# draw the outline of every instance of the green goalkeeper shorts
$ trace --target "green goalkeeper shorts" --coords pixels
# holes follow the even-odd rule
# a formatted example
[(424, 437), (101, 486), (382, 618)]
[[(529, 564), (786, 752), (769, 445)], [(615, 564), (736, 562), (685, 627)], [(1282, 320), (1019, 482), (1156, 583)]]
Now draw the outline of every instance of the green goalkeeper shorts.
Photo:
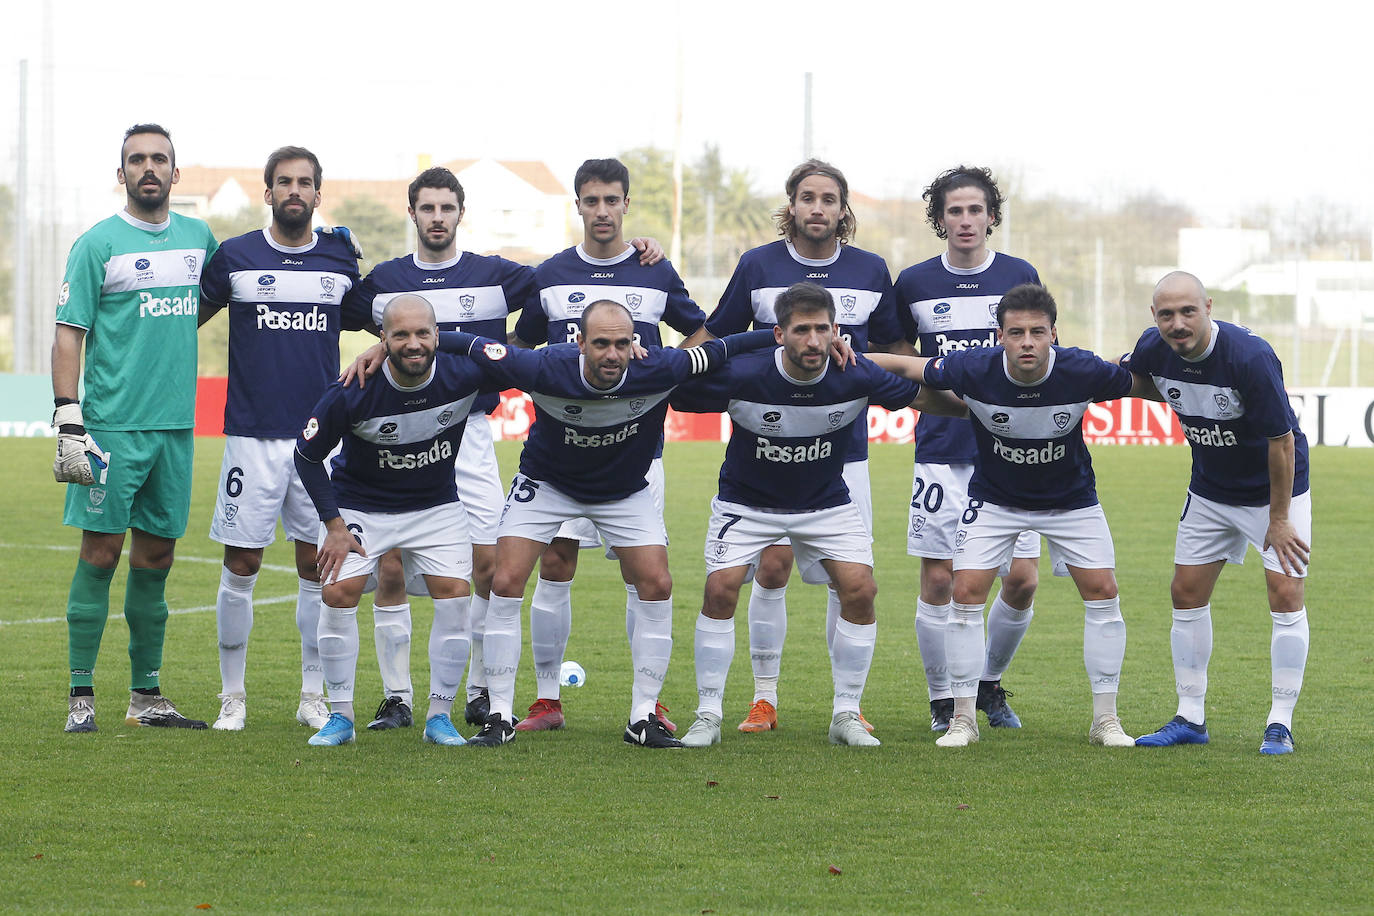
[(101, 533), (122, 533), (132, 527), (163, 538), (176, 539), (184, 535), (188, 520), (192, 483), (194, 436), (192, 429), (145, 431), (117, 431), (89, 429), (90, 435), (110, 457), (108, 467), (102, 469), (92, 462), (96, 481), (92, 486), (68, 484), (63, 523), (84, 530)]

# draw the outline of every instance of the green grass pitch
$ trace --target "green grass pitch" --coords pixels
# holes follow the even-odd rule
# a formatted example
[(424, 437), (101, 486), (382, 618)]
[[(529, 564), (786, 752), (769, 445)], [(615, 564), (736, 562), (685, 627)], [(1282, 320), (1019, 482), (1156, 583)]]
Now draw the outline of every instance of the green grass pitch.
[[(0, 440), (0, 459), (9, 470), (0, 500), (0, 680), (6, 691), (0, 726), (0, 908), (26, 911), (251, 912), (511, 911), (1264, 911), (1367, 911), (1374, 903), (1374, 772), (1371, 763), (1370, 498), (1374, 453), (1351, 448), (1314, 451), (1315, 563), (1308, 593), (1313, 645), (1295, 725), (1298, 753), (1279, 759), (1257, 754), (1269, 700), (1269, 624), (1258, 558), (1225, 571), (1215, 598), (1208, 746), (1153, 751), (1088, 747), (1089, 696), (1081, 659), (1082, 607), (1069, 581), (1043, 575), (1033, 625), (1005, 681), (1026, 727), (1018, 731), (983, 729), (983, 742), (960, 753), (934, 747), (913, 625), (918, 565), (904, 554), (912, 454), (908, 445), (873, 448), (879, 639), (863, 708), (884, 744), (874, 751), (833, 747), (825, 740), (832, 692), (823, 637), (824, 591), (792, 582), (778, 732), (744, 737), (732, 729), (752, 698), (743, 608), (727, 695), (725, 743), (711, 750), (654, 754), (622, 743), (630, 680), (622, 585), (612, 564), (583, 553), (568, 655), (588, 670), (587, 686), (565, 692), (566, 730), (526, 735), (501, 751), (423, 746), (419, 729), (361, 736), (353, 747), (312, 749), (293, 717), (299, 683), (292, 562), (283, 540), (268, 550), (249, 653), (248, 728), (240, 734), (126, 728), (127, 670), (123, 619), (110, 620), (96, 677), (98, 734), (64, 735), (66, 664), (64, 612), (78, 534), (60, 525), (61, 489), (50, 480), (51, 440)], [(1189, 469), (1186, 448), (1097, 448), (1100, 494), (1114, 531), (1128, 642), (1119, 709), (1129, 734), (1154, 730), (1175, 712), (1168, 634), (1172, 536)], [(167, 589), (171, 608), (162, 686), (187, 714), (212, 720), (219, 686), (213, 608), (220, 552), (206, 537), (221, 443), (200, 440), (192, 520)], [(677, 649), (663, 697), (684, 729), (696, 704), (691, 644), (703, 581), (701, 547), (721, 446), (675, 443), (666, 452)], [(358, 697), (360, 718), (381, 698), (364, 605)], [(427, 682), (428, 602), (416, 601), (413, 674), (419, 696)], [(518, 685), (518, 709), (534, 698), (527, 648)], [(509, 477), (518, 446), (502, 444), (498, 453)], [(123, 569), (111, 593), (118, 614)]]

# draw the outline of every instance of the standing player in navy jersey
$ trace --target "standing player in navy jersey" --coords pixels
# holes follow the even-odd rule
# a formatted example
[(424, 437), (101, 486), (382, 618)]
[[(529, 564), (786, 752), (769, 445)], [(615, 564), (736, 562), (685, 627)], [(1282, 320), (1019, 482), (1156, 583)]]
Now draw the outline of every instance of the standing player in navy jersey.
[(949, 727), (935, 742), (942, 747), (962, 747), (977, 741), (976, 696), (984, 661), (983, 608), (1000, 567), (1010, 559), (1019, 536), (1029, 529), (1047, 537), (1053, 562), (1066, 564), (1085, 604), (1084, 659), (1094, 703), (1089, 743), (1113, 747), (1134, 745), (1117, 716), (1116, 703), (1126, 635), (1114, 573), (1114, 550), (1106, 519), (1096, 494), (1091, 459), (1082, 436), (1082, 416), (1091, 403), (1119, 398), (1131, 391), (1131, 374), (1083, 350), (1054, 346), (1057, 305), (1044, 287), (1025, 283), (1010, 290), (996, 307), (999, 346), (957, 349), (937, 358), (874, 357), (875, 362), (962, 397), (973, 420), (976, 451), (967, 504), (954, 538), (953, 603), (944, 636), (955, 709)]
[[(465, 744), (451, 721), (450, 710), (461, 688), (469, 649), (468, 614), (471, 545), (452, 470), (473, 404), (484, 384), (483, 374), (466, 359), (436, 359), (437, 331), (433, 309), (422, 296), (406, 295), (391, 299), (383, 313), (383, 341), (388, 355), (380, 377), (369, 387), (332, 385), (321, 398), (296, 442), (294, 464), (319, 515), (319, 565), (324, 601), (319, 624), (319, 642), (332, 711), (327, 722), (308, 742), (315, 746), (334, 746), (354, 741), (353, 691), (358, 651), (358, 602), (380, 555), (400, 548), (406, 577), (423, 577), (436, 611), (430, 637), (430, 695), (423, 741), (448, 746)], [(341, 441), (343, 449), (334, 461), (332, 480), (322, 463)]]
[(702, 611), (697, 620), (694, 652), (699, 699), (695, 720), (682, 739), (685, 747), (706, 747), (720, 742), (725, 682), (734, 651), (734, 617), (740, 589), (762, 552), (787, 536), (806, 583), (826, 582), (839, 596), (840, 610), (830, 647), (834, 688), (830, 742), (855, 746), (879, 746), (860, 719), (860, 702), (876, 640), (875, 595), (871, 533), (842, 475), (854, 424), (863, 424), (870, 399), (891, 409), (908, 406), (962, 413), (962, 406), (946, 395), (925, 392), (918, 384), (884, 372), (862, 357), (841, 373), (831, 366), (828, 353), (837, 331), (832, 293), (815, 283), (800, 282), (784, 290), (770, 306), (776, 313), (774, 339), (779, 346), (732, 359), (719, 373), (680, 388), (672, 398), (675, 408), (703, 412), (728, 411), (733, 422), (706, 538), (705, 555), (708, 573)]
[[(635, 249), (623, 239), (622, 222), (629, 208), (630, 177), (627, 168), (616, 158), (584, 161), (574, 178), (577, 208), (584, 224), (584, 242), (550, 258), (535, 271), (539, 299), (524, 308), (509, 342), (520, 347), (577, 340), (580, 315), (592, 302), (605, 299), (620, 303), (632, 314), (635, 342), (644, 347), (661, 346), (660, 321), (687, 337), (684, 347), (709, 339), (702, 310), (693, 302), (676, 270), (665, 260), (646, 266), (634, 257)], [(571, 584), (577, 565), (579, 549), (599, 547), (602, 541), (589, 519), (573, 519), (563, 526), (541, 558), (540, 573), (530, 607), (530, 633), (538, 694), (526, 717), (515, 726), (519, 730), (556, 729), (564, 724), (560, 695), (560, 671), (571, 627)], [(661, 440), (649, 469), (649, 489), (660, 520), (665, 506)], [(626, 613), (626, 630), (633, 642), (634, 613)], [(675, 729), (661, 706), (655, 712), (669, 730)], [(631, 606), (635, 599), (633, 583), (626, 582)]]
[[(897, 319), (890, 274), (883, 258), (851, 245), (857, 222), (849, 207), (847, 182), (843, 174), (831, 164), (813, 159), (796, 166), (784, 184), (789, 203), (774, 215), (782, 239), (745, 252), (706, 327), (716, 337), (750, 327), (771, 329), (776, 323), (774, 300), (795, 282), (811, 281), (830, 290), (835, 300), (840, 335), (857, 352), (901, 346), (902, 331)], [(792, 566), (792, 551), (785, 541), (764, 550), (759, 558), (749, 604), (750, 651), (755, 681), (754, 702), (739, 730), (748, 733), (776, 728), (780, 661), (787, 625), (785, 591)], [(844, 462), (845, 481), (868, 531), (872, 532), (872, 509), (868, 470), (867, 421), (853, 424)], [(831, 644), (840, 612), (838, 591), (828, 588), (826, 640)]]
[[(895, 285), (899, 317), (907, 338), (926, 357), (942, 356), (952, 351), (997, 345), (996, 305), (1004, 293), (1022, 283), (1041, 284), (1035, 268), (1026, 261), (990, 250), (987, 241), (1002, 218), (1003, 197), (989, 169), (960, 166), (943, 172), (924, 192), (928, 221), (938, 237), (947, 240), (947, 252), (903, 270)], [(952, 598), (954, 536), (968, 500), (967, 490), (976, 452), (971, 421), (922, 414), (918, 419), (907, 553), (922, 559), (915, 625), (928, 687), (932, 731), (947, 730), (954, 706), (946, 663), (944, 631)], [(1039, 536), (1029, 530), (1020, 536), (987, 619), (988, 642), (984, 669), (978, 688), (977, 704), (994, 727), (1020, 727), (1021, 722), (1009, 706), (1000, 681), (1030, 623), (1038, 578)]]
[[(465, 192), (457, 178), (443, 166), (423, 171), (409, 186), (409, 212), (417, 234), (417, 252), (377, 265), (345, 301), (344, 312), (360, 311), (361, 320), (380, 327), (381, 311), (392, 298), (405, 293), (421, 293), (434, 305), (440, 331), (462, 330), (500, 340), (507, 338), (507, 315), (538, 302), (535, 269), (498, 257), (459, 251), (456, 232), (465, 210)], [(469, 724), (482, 725), (488, 713), (488, 700), (482, 668), (485, 615), (495, 558), (496, 530), (504, 495), (486, 416), (499, 404), (499, 393), (477, 398), (456, 464), (456, 480), (473, 543), (473, 593), (470, 606), (472, 646), (465, 717)], [(374, 613), (374, 633), (385, 696), (369, 728), (382, 729), (410, 725), (412, 694), (409, 660), (412, 623), (397, 555), (380, 561)], [(639, 264), (655, 264), (663, 257), (661, 247), (653, 239), (632, 239), (629, 244), (641, 253)]]
[(229, 370), (224, 429), (226, 443), (209, 537), (224, 545), (224, 563), (216, 599), (222, 705), (214, 729), (242, 730), (246, 715), (246, 648), (253, 621), (253, 592), (265, 548), (274, 541), (278, 517), (295, 548), (298, 584), (296, 619), (301, 638), (301, 694), (297, 720), (318, 729), (327, 718), (317, 637), (321, 590), (316, 565), (317, 521), (291, 459), (295, 438), (310, 409), (338, 373), (341, 302), (358, 280), (356, 252), (337, 235), (312, 232), (312, 217), (321, 200), (322, 171), (317, 156), (302, 147), (286, 146), (271, 153), (264, 170), (265, 200), (272, 208), (271, 226), (226, 241), (209, 261), (202, 282), (201, 324), (226, 307), (229, 324)]
[(747, 347), (751, 341), (713, 341), (689, 349), (651, 348), (646, 357), (629, 364), (636, 329), (629, 312), (617, 302), (598, 299), (581, 312), (576, 346), (561, 343), (532, 352), (464, 334), (442, 336), (442, 349), (468, 353), (500, 387), (518, 387), (530, 394), (537, 412), (500, 520), (496, 568), (488, 610), (485, 663), (492, 712), (471, 744), (496, 747), (514, 739), (513, 704), (520, 649), (520, 611), (526, 583), (541, 555), (567, 520), (588, 517), (615, 550), (625, 581), (634, 587), (627, 599), (633, 675), (631, 714), (624, 732), (625, 742), (653, 748), (681, 747), (657, 715), (658, 698), (671, 654), (672, 586), (662, 517), (649, 490), (646, 474), (660, 443), (670, 390), (690, 376), (715, 368), (734, 347)]
[(1272, 699), (1260, 751), (1271, 756), (1293, 752), (1292, 717), (1302, 684), (1310, 639), (1303, 589), (1310, 557), (1311, 517), (1307, 443), (1286, 395), (1281, 365), (1269, 344), (1243, 327), (1211, 319), (1211, 301), (1197, 277), (1179, 270), (1164, 277), (1155, 288), (1152, 305), (1156, 328), (1145, 332), (1124, 364), (1134, 375), (1133, 396), (1167, 401), (1177, 415), (1192, 452), (1192, 473), (1176, 538), (1175, 569), (1171, 587), (1173, 618), (1170, 636), (1179, 703), (1177, 715), (1157, 731), (1136, 740), (1141, 747), (1207, 743), (1205, 701), (1212, 640), (1210, 597), (1225, 563), (1242, 563), (1249, 543), (1262, 553), (1272, 624), (1270, 647)]

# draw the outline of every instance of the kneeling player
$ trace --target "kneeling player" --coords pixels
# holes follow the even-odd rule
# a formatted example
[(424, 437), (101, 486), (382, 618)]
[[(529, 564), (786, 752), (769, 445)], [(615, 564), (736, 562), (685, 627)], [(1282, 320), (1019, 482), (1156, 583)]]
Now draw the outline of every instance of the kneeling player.
[[(469, 651), (468, 614), (471, 559), (466, 520), (454, 484), (454, 459), (460, 448), (466, 419), (482, 383), (481, 373), (467, 361), (446, 358), (436, 363), (437, 333), (433, 309), (423, 297), (408, 294), (391, 300), (383, 315), (383, 338), (387, 353), (383, 384), (346, 389), (336, 384), (326, 392), (297, 442), (296, 467), (322, 519), (319, 559), (323, 601), (318, 640), (331, 707), (330, 718), (308, 743), (322, 747), (354, 741), (353, 691), (358, 651), (357, 607), (378, 556), (399, 547), (408, 577), (422, 574), (436, 609), (430, 640), (431, 686), (424, 741), (444, 745), (464, 744), (448, 715), (461, 685)], [(320, 463), (342, 439), (343, 447), (330, 480)]]
[(1115, 710), (1126, 635), (1114, 573), (1114, 550), (1106, 519), (1096, 495), (1091, 459), (1082, 438), (1081, 419), (1090, 402), (1117, 399), (1131, 390), (1131, 374), (1085, 351), (1054, 346), (1057, 306), (1047, 290), (1036, 284), (1022, 284), (1009, 291), (997, 305), (999, 346), (956, 351), (938, 359), (881, 356), (882, 363), (934, 387), (951, 389), (965, 400), (974, 423), (976, 451), (968, 505), (955, 536), (953, 605), (946, 631), (946, 651), (955, 709), (948, 730), (935, 741), (941, 747), (962, 747), (979, 740), (975, 704), (984, 655), (983, 609), (1000, 567), (1007, 562), (1022, 531), (1036, 531), (1048, 540), (1055, 568), (1066, 565), (1085, 605), (1084, 658), (1093, 698), (1093, 718), (1088, 738), (1093, 745), (1131, 746)]
[(852, 424), (864, 417), (870, 399), (891, 409), (912, 405), (957, 414), (964, 410), (952, 397), (923, 391), (918, 384), (885, 373), (861, 357), (843, 373), (831, 368), (829, 352), (836, 333), (834, 300), (826, 288), (805, 281), (791, 286), (776, 299), (774, 339), (781, 346), (739, 357), (714, 376), (681, 388), (672, 402), (677, 409), (704, 412), (728, 410), (733, 423), (705, 545), (708, 574), (702, 611), (696, 626), (695, 657), (699, 701), (695, 720), (682, 739), (685, 747), (706, 747), (720, 742), (724, 687), (734, 650), (734, 617), (740, 589), (750, 576), (765, 548), (788, 536), (804, 582), (830, 584), (839, 595), (840, 610), (830, 651), (834, 690), (830, 742), (855, 746), (879, 746), (860, 720), (860, 703), (876, 640), (872, 539), (842, 476)]

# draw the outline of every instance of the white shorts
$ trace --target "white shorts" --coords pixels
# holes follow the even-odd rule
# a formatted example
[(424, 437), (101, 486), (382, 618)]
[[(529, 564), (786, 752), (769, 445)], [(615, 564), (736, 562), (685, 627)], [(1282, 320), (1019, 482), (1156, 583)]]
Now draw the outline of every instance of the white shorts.
[(1115, 569), (1114, 546), (1101, 504), (1071, 510), (1025, 510), (972, 500), (963, 514), (955, 538), (954, 569), (997, 569), (1008, 563), (1018, 538), (1024, 531), (1034, 531), (1047, 539), (1056, 576), (1066, 574), (1066, 566), (1088, 569)]
[[(909, 556), (942, 560), (952, 559), (955, 554), (954, 542), (959, 523), (968, 503), (967, 488), (973, 472), (972, 464), (917, 463), (914, 468), (909, 520), (907, 552)], [(1040, 537), (1035, 531), (1025, 531), (1017, 538), (1012, 556), (1016, 558), (1038, 558), (1041, 552)], [(1011, 569), (1009, 559), (999, 573), (1004, 575)]]
[(459, 496), (468, 519), (468, 530), (473, 544), (495, 545), (504, 492), (494, 449), (490, 423), (481, 412), (468, 415), (455, 466), (455, 480)]
[(520, 537), (548, 544), (559, 532), (562, 524), (570, 519), (587, 518), (613, 548), (656, 545), (666, 546), (667, 540), (661, 511), (656, 505), (648, 486), (622, 499), (598, 503), (582, 502), (574, 499), (550, 484), (517, 474), (513, 481), (502, 512), (498, 535)]
[(314, 542), (320, 524), (318, 515), (296, 472), (294, 461), (295, 439), (263, 439), (230, 435), (226, 440), (217, 490), (216, 504), (209, 535), (212, 540), (229, 546), (260, 549), (274, 543), (277, 521), (280, 517), (288, 540)]
[[(1274, 548), (1264, 549), (1263, 545), (1269, 522), (1269, 506), (1233, 506), (1212, 501), (1188, 491), (1177, 532), (1174, 562), (1178, 565), (1203, 565), (1223, 559), (1232, 564), (1242, 564), (1249, 544), (1259, 550), (1265, 568), (1282, 574), (1283, 570)], [(1302, 495), (1293, 497), (1290, 505), (1289, 518), (1299, 538), (1310, 545), (1312, 518), (1310, 490)], [(1306, 578), (1306, 567), (1289, 575), (1299, 578)]]
[[(584, 517), (566, 521), (560, 527), (556, 537), (578, 540), (579, 549), (592, 549), (603, 545), (603, 540), (595, 524), (589, 519)], [(665, 498), (663, 461), (661, 457), (653, 459), (645, 477), (660, 523), (664, 515)], [(605, 545), (607, 559), (616, 559), (608, 540)]]
[[(854, 505), (858, 509), (866, 530), (871, 539), (873, 528), (873, 514), (868, 459), (846, 463), (842, 467), (842, 476)], [(790, 546), (790, 540), (785, 537), (776, 542), (778, 546)]]
[(829, 575), (820, 561), (827, 559), (873, 566), (872, 538), (866, 528), (858, 505), (852, 502), (833, 508), (804, 512), (774, 512), (713, 499), (704, 552), (708, 575), (715, 570), (756, 565), (762, 550), (779, 542), (780, 535), (790, 539), (796, 565), (806, 583), (817, 584), (829, 582)]
[[(466, 514), (459, 503), (455, 502), (420, 510), (396, 513), (377, 513), (340, 507), (340, 515), (367, 553), (366, 557), (350, 552), (337, 576), (338, 581), (359, 577), (372, 577), (380, 558), (388, 551), (399, 547), (409, 594), (427, 594), (420, 577), (426, 575), (457, 579), (469, 579), (471, 574), (471, 546), (468, 539)], [(320, 522), (317, 526), (318, 544), (323, 544), (326, 532), (325, 526)], [(420, 587), (418, 592), (412, 589), (412, 584)]]

